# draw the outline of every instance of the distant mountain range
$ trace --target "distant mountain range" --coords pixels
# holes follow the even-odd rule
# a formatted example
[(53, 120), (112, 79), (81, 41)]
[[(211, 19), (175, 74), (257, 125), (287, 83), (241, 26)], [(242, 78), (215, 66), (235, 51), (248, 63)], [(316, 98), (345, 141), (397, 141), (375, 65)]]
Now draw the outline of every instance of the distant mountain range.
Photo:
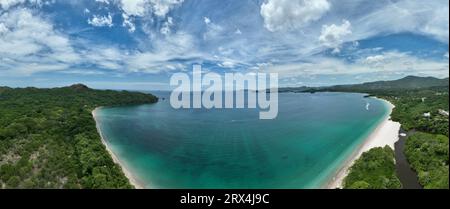
[(368, 83), (348, 85), (340, 85), (324, 87), (309, 87), (285, 88), (280, 88), (278, 92), (315, 92), (332, 91), (355, 92), (366, 92), (379, 91), (402, 90), (409, 90), (430, 88), (437, 87), (449, 87), (449, 78), (439, 79), (440, 78), (428, 77), (408, 76), (399, 80), (368, 82)]

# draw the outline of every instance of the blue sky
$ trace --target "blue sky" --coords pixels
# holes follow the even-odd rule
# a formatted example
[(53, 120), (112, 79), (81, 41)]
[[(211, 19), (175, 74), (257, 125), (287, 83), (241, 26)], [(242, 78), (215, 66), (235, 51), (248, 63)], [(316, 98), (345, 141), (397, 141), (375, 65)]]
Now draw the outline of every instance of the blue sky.
[(449, 73), (448, 47), (449, 35), (449, 4), (447, 0), (422, 1), (418, 0), (193, 0), (0, 0), (0, 86), (4, 85), (16, 87), (32, 86), (43, 87), (65, 86), (74, 83), (84, 83), (95, 88), (152, 90), (169, 88), (168, 84), (171, 74), (179, 72), (191, 72), (193, 64), (202, 64), (205, 71), (222, 73), (231, 72), (279, 72), (280, 86), (318, 86), (395, 79), (409, 75), (447, 77)]

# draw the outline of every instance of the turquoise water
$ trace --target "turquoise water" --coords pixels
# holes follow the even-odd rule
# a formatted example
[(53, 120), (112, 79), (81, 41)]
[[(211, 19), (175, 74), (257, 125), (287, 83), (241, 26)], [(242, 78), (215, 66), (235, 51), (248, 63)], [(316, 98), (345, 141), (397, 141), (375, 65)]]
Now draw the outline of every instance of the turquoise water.
[[(388, 114), (388, 108), (385, 102), (374, 98), (366, 98), (361, 94), (333, 93), (303, 94), (286, 93), (279, 95), (279, 114), (275, 120), (259, 120), (258, 109), (217, 109), (213, 110), (199, 109), (174, 110), (168, 100), (162, 100), (157, 104), (127, 107), (103, 108), (97, 112), (97, 121), (105, 139), (112, 150), (133, 174), (137, 180), (148, 188), (319, 188), (328, 182), (340, 166)], [(157, 96), (168, 98), (166, 93)], [(370, 108), (366, 110), (366, 103), (370, 103)]]

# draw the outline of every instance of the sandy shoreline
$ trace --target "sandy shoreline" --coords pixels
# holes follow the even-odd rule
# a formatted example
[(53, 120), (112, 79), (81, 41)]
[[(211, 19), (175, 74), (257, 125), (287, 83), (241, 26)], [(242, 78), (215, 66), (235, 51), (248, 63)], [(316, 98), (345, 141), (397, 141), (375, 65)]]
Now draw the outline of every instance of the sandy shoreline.
[(390, 118), (392, 111), (395, 106), (391, 103), (389, 101), (383, 100), (385, 102), (389, 105), (390, 111), (387, 117), (378, 126), (367, 138), (359, 148), (348, 158), (344, 164), (338, 171), (334, 178), (324, 187), (330, 189), (342, 188), (343, 180), (347, 176), (349, 168), (353, 165), (356, 160), (365, 152), (373, 148), (378, 147), (383, 147), (387, 145), (394, 149), (395, 149), (395, 144), (399, 139), (399, 132), (401, 127), (400, 123), (392, 121)]
[(99, 133), (102, 143), (104, 144), (107, 150), (115, 163), (119, 165), (125, 175), (129, 180), (130, 184), (134, 186), (137, 189), (144, 189), (145, 187), (141, 184), (138, 181), (133, 175), (119, 159), (110, 148), (104, 139), (103, 135), (99, 127), (96, 115), (96, 111), (100, 108), (97, 108), (92, 111), (92, 115), (96, 123), (97, 132)]
[[(401, 124), (397, 122), (393, 122), (390, 118), (392, 111), (395, 106), (391, 103), (385, 100), (382, 101), (386, 102), (390, 109), (386, 117), (369, 136), (365, 140), (360, 146), (345, 162), (336, 173), (332, 179), (324, 186), (324, 188), (331, 189), (342, 188), (343, 180), (347, 176), (349, 168), (353, 165), (356, 160), (365, 152), (373, 148), (378, 147), (383, 147), (387, 145), (394, 149), (395, 149), (395, 144), (399, 139), (399, 133)], [(114, 162), (120, 166), (123, 172), (133, 186), (137, 189), (141, 189), (145, 188), (127, 168), (119, 159), (110, 148), (104, 139), (103, 135), (99, 127), (96, 115), (96, 111), (100, 108), (96, 108), (92, 113), (93, 117), (96, 122), (96, 127), (99, 134), (102, 142), (113, 159)]]

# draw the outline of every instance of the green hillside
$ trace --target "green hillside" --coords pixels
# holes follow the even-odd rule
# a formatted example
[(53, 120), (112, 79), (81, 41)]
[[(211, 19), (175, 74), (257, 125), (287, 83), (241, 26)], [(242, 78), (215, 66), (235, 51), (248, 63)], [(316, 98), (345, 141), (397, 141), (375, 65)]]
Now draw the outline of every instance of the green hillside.
[(157, 98), (151, 95), (141, 93), (93, 90), (81, 84), (77, 84), (70, 87), (49, 89), (25, 88), (20, 89), (0, 88), (0, 188), (128, 188), (132, 187), (118, 165), (116, 165), (102, 143), (96, 129), (96, 124), (90, 112), (95, 108), (101, 106), (132, 105), (157, 102)]
[(409, 76), (398, 80), (388, 81), (381, 81), (352, 85), (342, 85), (330, 87), (324, 89), (332, 90), (337, 91), (335, 90), (340, 90), (353, 91), (356, 89), (366, 91), (390, 90), (388, 91), (396, 90), (410, 90), (428, 88), (433, 87), (444, 86), (448, 86), (449, 82), (448, 78), (442, 79), (431, 77), (423, 77)]

